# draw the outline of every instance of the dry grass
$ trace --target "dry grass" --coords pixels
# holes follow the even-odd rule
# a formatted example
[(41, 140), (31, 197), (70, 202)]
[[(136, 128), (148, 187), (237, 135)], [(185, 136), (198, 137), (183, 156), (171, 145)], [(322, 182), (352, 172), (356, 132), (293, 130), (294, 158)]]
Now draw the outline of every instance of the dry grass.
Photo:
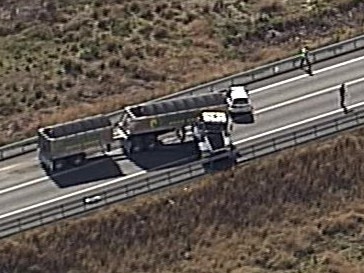
[(170, 93), (200, 83), (290, 55), (295, 53), (302, 43), (308, 43), (313, 47), (350, 37), (363, 31), (363, 4), (354, 0), (327, 1), (313, 1), (308, 5), (302, 0), (229, 1), (163, 0), (152, 1), (138, 0), (126, 2), (117, 0), (99, 1), (84, 0), (80, 1), (33, 0), (29, 1), (15, 1), (5, 0), (0, 3), (0, 53), (2, 57), (0, 64), (0, 144), (31, 135), (41, 125), (60, 122), (92, 114), (120, 109), (127, 104), (134, 103)]
[(204, 181), (185, 188), (174, 189), (154, 196), (141, 198), (124, 205), (116, 205), (82, 219), (68, 221), (15, 236), (10, 239), (1, 241), (0, 252), (0, 272), (79, 272), (95, 273), (102, 272), (206, 272), (210, 273), (233, 272), (305, 272), (314, 273), (321, 272), (358, 273), (364, 271), (364, 251), (363, 247), (364, 225), (364, 156), (364, 129), (352, 133), (269, 156), (233, 170), (211, 176)]

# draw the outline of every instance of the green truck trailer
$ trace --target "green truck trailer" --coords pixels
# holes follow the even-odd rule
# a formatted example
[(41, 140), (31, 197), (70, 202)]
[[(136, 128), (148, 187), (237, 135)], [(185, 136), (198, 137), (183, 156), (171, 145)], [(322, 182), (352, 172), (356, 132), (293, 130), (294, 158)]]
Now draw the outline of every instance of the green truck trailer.
[(158, 137), (163, 134), (173, 131), (180, 131), (184, 135), (186, 127), (193, 125), (201, 114), (206, 111), (220, 111), (227, 112), (228, 108), (225, 95), (220, 93), (210, 93), (206, 94), (186, 96), (173, 99), (136, 105), (126, 107), (117, 126), (117, 138), (121, 140), (123, 149), (126, 155), (142, 151), (154, 149), (159, 144)]
[(44, 168), (51, 172), (57, 171), (63, 168), (67, 165), (72, 165), (77, 166), (83, 163), (86, 158), (97, 153), (108, 151), (113, 140), (113, 127), (109, 119), (102, 115), (95, 116), (77, 120), (70, 122), (42, 128), (38, 130), (38, 156), (41, 163)]

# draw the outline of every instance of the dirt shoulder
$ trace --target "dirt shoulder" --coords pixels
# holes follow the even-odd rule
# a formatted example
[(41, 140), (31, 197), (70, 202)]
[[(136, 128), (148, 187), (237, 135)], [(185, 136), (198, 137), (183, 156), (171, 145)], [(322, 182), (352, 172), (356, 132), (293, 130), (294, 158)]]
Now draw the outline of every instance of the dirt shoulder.
[(170, 1), (160, 0), (151, 2), (146, 0), (127, 2), (115, 0), (98, 1), (60, 1), (50, 0), (14, 1), (7, 0), (0, 3), (0, 53), (2, 57), (0, 64), (0, 144), (33, 135), (39, 126), (120, 109), (129, 104), (140, 102), (265, 63), (295, 54), (302, 44), (307, 44), (313, 48), (363, 33), (364, 5), (359, 1), (350, 0), (330, 1), (283, 1), (279, 0), (255, 1), (214, 1), (178, 0)]

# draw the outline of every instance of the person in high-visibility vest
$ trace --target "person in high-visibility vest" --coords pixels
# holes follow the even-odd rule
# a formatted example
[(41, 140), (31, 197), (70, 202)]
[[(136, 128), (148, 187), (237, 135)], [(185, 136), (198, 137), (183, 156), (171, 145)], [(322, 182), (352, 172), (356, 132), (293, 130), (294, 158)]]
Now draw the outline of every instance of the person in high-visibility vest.
[(304, 68), (304, 64), (306, 63), (308, 68), (308, 72), (310, 75), (314, 75), (312, 73), (312, 69), (310, 60), (308, 54), (309, 56), (309, 51), (307, 47), (305, 46), (301, 49), (300, 53), (300, 57), (301, 59), (300, 66), (302, 70)]

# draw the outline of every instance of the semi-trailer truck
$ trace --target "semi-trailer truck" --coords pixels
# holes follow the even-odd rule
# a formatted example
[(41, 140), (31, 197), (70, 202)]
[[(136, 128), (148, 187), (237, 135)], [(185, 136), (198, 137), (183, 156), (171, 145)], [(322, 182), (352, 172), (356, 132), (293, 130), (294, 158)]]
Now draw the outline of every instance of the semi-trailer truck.
[(212, 154), (218, 151), (228, 150), (232, 147), (228, 127), (229, 119), (227, 114), (228, 108), (225, 95), (220, 93), (209, 93), (207, 94), (186, 96), (172, 99), (135, 105), (126, 107), (120, 116), (119, 122), (112, 124), (109, 118), (103, 115), (96, 116), (56, 125), (45, 127), (38, 130), (38, 137), (39, 149), (38, 153), (39, 159), (44, 168), (51, 172), (57, 171), (68, 166), (78, 166), (95, 153), (104, 153), (109, 150), (113, 141), (119, 141), (125, 155), (156, 149), (161, 143), (159, 137), (167, 132), (180, 131), (184, 136), (187, 129), (191, 129), (192, 134), (201, 155)]

